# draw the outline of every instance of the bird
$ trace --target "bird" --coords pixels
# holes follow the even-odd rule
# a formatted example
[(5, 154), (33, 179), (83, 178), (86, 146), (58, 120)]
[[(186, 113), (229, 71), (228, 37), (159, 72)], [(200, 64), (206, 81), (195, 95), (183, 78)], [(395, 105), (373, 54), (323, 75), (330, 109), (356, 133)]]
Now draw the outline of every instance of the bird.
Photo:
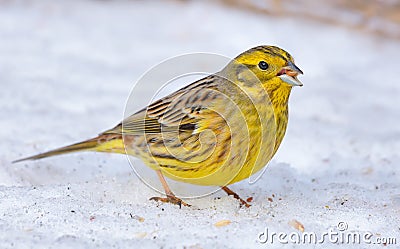
[(285, 135), (288, 122), (288, 104), (291, 91), (294, 86), (303, 86), (296, 76), (304, 73), (296, 65), (292, 56), (285, 50), (276, 46), (262, 45), (247, 50), (228, 62), (222, 70), (191, 83), (176, 91), (151, 103), (147, 106), (122, 120), (119, 124), (91, 139), (14, 161), (14, 163), (29, 160), (35, 160), (68, 153), (86, 151), (127, 154), (140, 159), (149, 167), (155, 171), (165, 191), (165, 197), (153, 197), (149, 200), (185, 206), (191, 206), (173, 193), (167, 183), (165, 177), (178, 181), (205, 186), (217, 186), (240, 202), (240, 206), (252, 206), (227, 186), (243, 180), (264, 168), (276, 153)]

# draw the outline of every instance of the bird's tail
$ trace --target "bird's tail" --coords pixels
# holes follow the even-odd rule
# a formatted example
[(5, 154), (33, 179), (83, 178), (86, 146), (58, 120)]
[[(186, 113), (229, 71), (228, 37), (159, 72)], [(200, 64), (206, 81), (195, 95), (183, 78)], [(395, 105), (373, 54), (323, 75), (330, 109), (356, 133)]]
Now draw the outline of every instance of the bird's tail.
[(53, 156), (70, 153), (82, 151), (91, 151), (108, 152), (121, 153), (125, 153), (125, 151), (122, 140), (122, 136), (114, 136), (103, 134), (97, 137), (81, 142), (77, 143), (67, 146), (52, 150), (32, 156), (20, 159), (13, 161), (13, 163), (29, 160), (35, 160)]

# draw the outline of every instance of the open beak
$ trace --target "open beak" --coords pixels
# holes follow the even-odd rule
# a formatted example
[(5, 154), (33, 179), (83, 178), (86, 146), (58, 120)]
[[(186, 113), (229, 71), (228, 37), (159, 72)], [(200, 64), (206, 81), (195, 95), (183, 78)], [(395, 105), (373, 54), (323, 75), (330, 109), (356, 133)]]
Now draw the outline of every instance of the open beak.
[(299, 74), (303, 74), (303, 73), (294, 63), (290, 62), (288, 62), (288, 65), (282, 68), (277, 75), (281, 80), (291, 85), (296, 86), (303, 86), (303, 84), (297, 79), (297, 75)]

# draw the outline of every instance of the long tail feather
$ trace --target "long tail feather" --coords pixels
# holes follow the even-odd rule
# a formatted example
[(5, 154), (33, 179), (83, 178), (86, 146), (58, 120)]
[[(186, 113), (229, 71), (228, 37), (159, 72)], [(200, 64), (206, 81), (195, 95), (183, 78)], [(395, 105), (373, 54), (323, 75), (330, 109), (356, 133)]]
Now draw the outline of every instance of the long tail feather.
[(99, 137), (98, 137), (70, 145), (39, 154), (32, 156), (20, 159), (14, 161), (11, 163), (15, 163), (28, 160), (35, 160), (44, 158), (57, 155), (70, 153), (80, 151), (85, 151), (90, 150), (95, 148), (99, 143), (98, 144)]

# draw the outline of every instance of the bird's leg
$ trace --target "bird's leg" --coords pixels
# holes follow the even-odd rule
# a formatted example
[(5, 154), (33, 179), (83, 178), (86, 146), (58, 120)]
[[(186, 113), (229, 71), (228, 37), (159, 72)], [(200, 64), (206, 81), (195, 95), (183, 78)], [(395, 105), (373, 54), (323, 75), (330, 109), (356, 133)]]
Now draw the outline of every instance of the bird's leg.
[(159, 201), (167, 203), (171, 203), (177, 205), (181, 208), (182, 204), (184, 206), (192, 206), (184, 202), (173, 194), (173, 193), (169, 187), (161, 171), (162, 170), (158, 170), (156, 171), (160, 181), (165, 191), (165, 193), (167, 197), (166, 198), (158, 197), (154, 197), (150, 198), (150, 200)]
[(240, 206), (244, 206), (243, 205), (247, 207), (248, 209), (251, 205), (246, 202), (246, 201), (241, 198), (240, 197), (240, 196), (227, 187), (225, 186), (220, 187), (229, 195), (233, 195), (232, 196), (240, 201)]

